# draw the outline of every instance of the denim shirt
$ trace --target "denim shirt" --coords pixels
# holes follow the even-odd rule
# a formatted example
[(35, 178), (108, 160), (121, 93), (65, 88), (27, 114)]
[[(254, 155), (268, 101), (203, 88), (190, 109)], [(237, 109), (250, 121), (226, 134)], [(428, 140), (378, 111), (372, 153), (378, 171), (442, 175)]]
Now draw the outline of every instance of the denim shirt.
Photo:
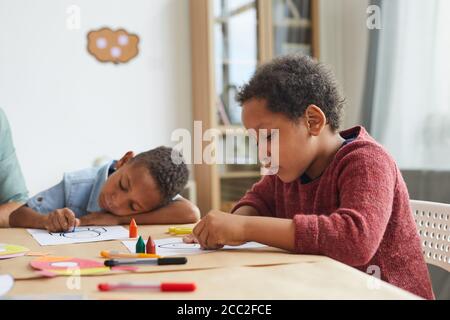
[(113, 168), (115, 161), (112, 161), (100, 167), (90, 168), (69, 173), (65, 173), (61, 182), (47, 190), (41, 192), (28, 200), (27, 205), (32, 209), (43, 214), (47, 214), (57, 209), (64, 208), (68, 208), (72, 210), (78, 218), (89, 213), (103, 211), (98, 204), (98, 198), (104, 184), (108, 178), (110, 170)]
[[(47, 214), (57, 209), (68, 208), (72, 210), (78, 218), (93, 212), (98, 212), (105, 211), (98, 205), (98, 198), (104, 184), (111, 173), (115, 171), (115, 165), (116, 161), (111, 161), (103, 166), (86, 169), (69, 173), (65, 173), (62, 181), (51, 188), (41, 192), (28, 200), (27, 206), (36, 211), (42, 214)], [(171, 201), (175, 201), (183, 198), (177, 194)]]

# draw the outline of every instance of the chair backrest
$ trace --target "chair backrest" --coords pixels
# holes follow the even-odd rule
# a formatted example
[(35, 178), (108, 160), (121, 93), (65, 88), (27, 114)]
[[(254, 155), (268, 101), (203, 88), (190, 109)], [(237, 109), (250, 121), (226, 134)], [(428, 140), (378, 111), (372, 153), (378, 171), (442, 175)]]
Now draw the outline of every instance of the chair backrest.
[(414, 200), (410, 200), (412, 211), (418, 230), (421, 240), (423, 252), (426, 262), (442, 268), (449, 272), (450, 272), (450, 204), (446, 204), (422, 201)]

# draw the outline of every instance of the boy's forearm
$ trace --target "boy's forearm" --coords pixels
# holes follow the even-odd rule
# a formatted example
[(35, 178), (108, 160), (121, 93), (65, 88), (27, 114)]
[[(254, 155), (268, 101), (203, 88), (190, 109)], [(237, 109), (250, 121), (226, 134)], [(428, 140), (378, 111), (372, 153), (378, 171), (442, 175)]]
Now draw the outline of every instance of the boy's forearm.
[(8, 202), (10, 203), (1, 204), (0, 207), (0, 228), (5, 228), (9, 227), (9, 218), (12, 212), (13, 212), (23, 204), (16, 202)]
[(269, 246), (280, 248), (291, 252), (295, 252), (295, 228), (294, 221), (290, 219), (275, 218), (269, 217), (259, 217), (249, 216), (245, 218), (245, 233), (244, 237), (246, 241), (253, 241), (268, 245)]
[(177, 200), (163, 207), (158, 209), (151, 212), (128, 216), (122, 217), (120, 222), (127, 225), (133, 217), (137, 224), (185, 224), (196, 223), (200, 218), (200, 213), (197, 207), (185, 199), (180, 199), (182, 200)]
[(45, 229), (45, 222), (46, 216), (44, 216), (24, 205), (12, 212), (9, 218), (9, 223), (10, 227), (27, 228)]

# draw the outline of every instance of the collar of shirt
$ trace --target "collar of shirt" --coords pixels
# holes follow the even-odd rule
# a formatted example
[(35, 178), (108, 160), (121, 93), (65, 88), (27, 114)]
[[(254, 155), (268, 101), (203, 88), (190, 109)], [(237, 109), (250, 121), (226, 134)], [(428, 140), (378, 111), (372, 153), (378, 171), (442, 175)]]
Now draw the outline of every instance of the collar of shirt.
[(87, 209), (88, 213), (104, 211), (99, 205), (98, 200), (101, 191), (103, 186), (110, 175), (116, 171), (115, 166), (117, 161), (110, 161), (99, 169), (94, 183), (92, 189), (89, 199)]
[[(302, 184), (307, 184), (315, 180), (320, 178), (320, 175), (319, 177), (315, 179), (311, 179), (305, 172), (304, 174), (300, 176), (301, 185)], [(353, 134), (349, 137), (345, 138), (345, 140), (342, 145), (341, 148), (352, 142), (357, 139), (357, 134)]]

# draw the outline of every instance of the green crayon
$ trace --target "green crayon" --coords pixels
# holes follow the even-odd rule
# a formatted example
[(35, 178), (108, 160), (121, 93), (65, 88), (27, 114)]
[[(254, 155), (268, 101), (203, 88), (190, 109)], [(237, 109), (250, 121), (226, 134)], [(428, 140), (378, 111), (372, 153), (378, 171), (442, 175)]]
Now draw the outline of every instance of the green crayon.
[(146, 253), (146, 246), (144, 241), (142, 237), (140, 235), (136, 244), (136, 253)]

